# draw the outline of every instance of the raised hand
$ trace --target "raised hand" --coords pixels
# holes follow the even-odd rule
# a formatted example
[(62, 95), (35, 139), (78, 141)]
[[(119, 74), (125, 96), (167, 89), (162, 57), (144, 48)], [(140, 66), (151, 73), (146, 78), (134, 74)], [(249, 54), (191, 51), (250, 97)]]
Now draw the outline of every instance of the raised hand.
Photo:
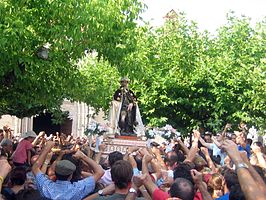
[(86, 156), (82, 151), (79, 150), (72, 156), (77, 159), (82, 159), (83, 157), (87, 157)]
[(200, 184), (203, 180), (202, 175), (203, 174), (194, 169), (193, 169), (189, 172), (191, 172), (191, 175), (195, 184)]
[(147, 178), (147, 174), (141, 174), (143, 175), (133, 176), (132, 181), (132, 182), (135, 186), (139, 188), (139, 187), (143, 185), (146, 178)]
[(208, 155), (209, 153), (207, 148), (206, 147), (202, 147), (200, 148), (201, 152), (205, 155)]
[(240, 152), (239, 152), (236, 144), (231, 140), (225, 140), (222, 144), (222, 146), (221, 147), (226, 151), (229, 156), (233, 161), (235, 163), (239, 161), (242, 161), (242, 159), (240, 155)]
[(194, 140), (197, 139), (195, 140), (199, 140), (199, 139), (201, 136), (200, 132), (197, 130), (193, 130)]

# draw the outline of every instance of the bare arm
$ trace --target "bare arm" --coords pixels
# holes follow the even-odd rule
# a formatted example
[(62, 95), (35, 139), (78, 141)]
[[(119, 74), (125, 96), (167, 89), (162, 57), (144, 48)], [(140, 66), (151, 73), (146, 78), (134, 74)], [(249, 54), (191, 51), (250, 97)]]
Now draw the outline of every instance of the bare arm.
[[(115, 186), (113, 183), (109, 185), (103, 189), (103, 194), (104, 196), (113, 194), (115, 191)], [(84, 200), (92, 200), (100, 196), (99, 195), (98, 193), (97, 193), (95, 193), (83, 199)]]
[(53, 153), (54, 152), (49, 152), (46, 157), (46, 159), (44, 163), (42, 165), (41, 170), (44, 174), (45, 172), (46, 174), (47, 168), (51, 160)]
[(252, 150), (256, 156), (260, 167), (264, 168), (265, 170), (266, 168), (266, 161), (265, 161), (263, 153), (261, 152), (261, 148), (258, 146), (254, 144), (253, 146), (252, 144)]
[(46, 158), (47, 154), (50, 152), (54, 145), (54, 142), (50, 141), (48, 141), (46, 145), (40, 155), (37, 160), (34, 164), (32, 168), (32, 171), (35, 176), (37, 175), (37, 173), (41, 172), (40, 166), (41, 167), (43, 163)]
[(207, 148), (203, 147), (201, 147), (201, 150), (205, 156), (206, 160), (207, 160), (208, 166), (212, 171), (214, 174), (216, 172), (216, 168), (210, 156)]
[(32, 143), (32, 146), (35, 147), (39, 141), (39, 139), (45, 135), (45, 131), (44, 133), (43, 131), (39, 133), (37, 137), (36, 137)]
[(102, 154), (104, 151), (106, 147), (106, 145), (105, 144), (101, 144), (100, 146), (99, 144), (99, 151), (100, 152), (96, 153), (96, 155), (94, 159), (97, 164), (99, 164)]
[(212, 149), (212, 144), (210, 143), (206, 143), (200, 136), (199, 140), (203, 146), (207, 147), (208, 149)]
[(193, 180), (200, 191), (202, 195), (203, 200), (213, 200), (210, 194), (207, 190), (207, 188), (204, 184), (202, 178), (202, 174), (196, 170), (194, 168), (193, 170), (192, 168), (191, 173)]
[(199, 131), (195, 130), (193, 131), (194, 137), (194, 142), (193, 140), (192, 145), (188, 153), (187, 157), (184, 162), (193, 162), (194, 159), (196, 154), (197, 154), (198, 148), (198, 143), (200, 136), (200, 135)]
[(0, 167), (1, 165), (0, 172), (0, 178), (1, 176), (0, 181), (0, 192), (1, 194), (2, 185), (4, 180), (11, 170), (11, 167), (6, 159), (1, 159), (0, 162)]
[(148, 169), (148, 163), (151, 162), (152, 158), (152, 156), (150, 155), (144, 155), (143, 159), (142, 160), (142, 172), (145, 176), (146, 174), (146, 180), (145, 178), (144, 185), (145, 187), (148, 191), (151, 196), (152, 196), (153, 192), (158, 188), (157, 186), (152, 180), (149, 174)]
[(89, 165), (92, 169), (94, 173), (93, 175), (94, 179), (96, 182), (104, 175), (104, 171), (101, 166), (96, 163), (95, 161), (88, 157), (83, 153), (80, 151), (78, 151), (72, 156), (78, 159), (80, 159)]
[(178, 142), (181, 148), (185, 155), (188, 155), (189, 150), (187, 146), (180, 140), (178, 140)]
[(249, 167), (248, 169), (251, 175), (257, 184), (258, 187), (263, 191), (264, 191), (266, 197), (266, 185), (262, 178), (261, 177), (257, 172), (253, 166), (252, 166), (247, 157), (247, 153), (245, 151), (241, 151), (243, 152), (240, 152), (240, 154), (243, 160), (248, 166)]
[(166, 169), (167, 169), (164, 161), (161, 156), (160, 151), (157, 147), (153, 147), (152, 150), (152, 151), (156, 157), (156, 158), (160, 164), (161, 168)]
[[(243, 192), (247, 200), (251, 200), (255, 199), (257, 200), (261, 200), (265, 199), (265, 195), (264, 191), (261, 190), (252, 176), (249, 170), (249, 169), (243, 167), (241, 168), (237, 168), (237, 174), (240, 185)], [(242, 163), (244, 163), (239, 151), (238, 152), (237, 146), (233, 141), (227, 140), (225, 140), (222, 146), (226, 151), (230, 157), (233, 161), (236, 166), (237, 166)]]
[(31, 162), (30, 163), (31, 160), (31, 150), (27, 150), (27, 162), (30, 166)]

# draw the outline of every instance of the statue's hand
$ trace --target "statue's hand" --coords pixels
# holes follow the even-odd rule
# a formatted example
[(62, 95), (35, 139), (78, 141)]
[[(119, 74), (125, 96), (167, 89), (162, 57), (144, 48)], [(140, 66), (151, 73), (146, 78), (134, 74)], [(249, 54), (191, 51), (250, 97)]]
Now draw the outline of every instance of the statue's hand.
[(128, 105), (128, 109), (126, 110), (131, 111), (133, 107), (133, 103), (131, 103)]

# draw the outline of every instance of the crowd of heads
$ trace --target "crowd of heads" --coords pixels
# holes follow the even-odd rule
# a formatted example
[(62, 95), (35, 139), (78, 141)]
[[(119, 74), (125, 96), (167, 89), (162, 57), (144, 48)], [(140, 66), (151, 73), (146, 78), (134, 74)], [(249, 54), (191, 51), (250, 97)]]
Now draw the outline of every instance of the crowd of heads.
[(174, 138), (165, 145), (152, 143), (149, 147), (143, 147), (129, 146), (126, 153), (116, 151), (106, 153), (106, 146), (112, 144), (108, 138), (99, 146), (99, 150), (96, 150), (95, 145), (90, 143), (88, 138), (74, 138), (70, 135), (57, 133), (47, 136), (44, 131), (37, 134), (32, 131), (25, 132), (18, 138), (13, 135), (11, 128), (0, 129), (0, 147), (1, 151), (0, 164), (0, 173), (1, 199), (11, 200), (16, 199), (45, 199), (72, 200), (83, 199), (87, 200), (94, 199), (153, 199), (157, 200), (174, 199), (188, 200), (199, 199), (209, 200), (216, 199), (244, 200), (248, 199), (266, 199), (266, 165), (265, 148), (262, 142), (248, 139), (246, 130), (241, 128), (228, 135), (228, 124), (223, 131), (217, 133), (193, 131), (191, 143), (187, 144), (180, 138)]

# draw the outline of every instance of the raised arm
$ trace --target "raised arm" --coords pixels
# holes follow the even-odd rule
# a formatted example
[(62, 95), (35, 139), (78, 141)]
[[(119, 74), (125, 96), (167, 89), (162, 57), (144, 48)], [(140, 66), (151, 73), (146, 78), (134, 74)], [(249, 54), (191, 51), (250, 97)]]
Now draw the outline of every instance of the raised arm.
[(43, 138), (45, 134), (44, 130), (43, 132), (42, 130), (34, 140), (32, 143), (32, 145), (33, 147), (37, 145), (39, 141), (39, 140), (42, 136)]
[(73, 156), (75, 158), (79, 159), (83, 161), (91, 167), (94, 173), (93, 176), (95, 180), (96, 183), (104, 174), (104, 171), (101, 166), (96, 163), (95, 161), (88, 157), (82, 152), (80, 150), (76, 152)]
[(214, 174), (216, 172), (216, 168), (210, 156), (207, 148), (203, 147), (201, 147), (201, 152), (204, 154), (208, 164), (208, 166), (212, 171)]
[(266, 169), (266, 161), (265, 161), (263, 153), (261, 152), (261, 148), (258, 146), (254, 144), (253, 146), (252, 144), (252, 150), (257, 158), (259, 166), (263, 168), (264, 169)]
[(148, 167), (148, 163), (150, 163), (152, 159), (153, 159), (151, 155), (144, 155), (142, 161), (142, 173), (148, 175), (145, 177), (147, 177), (144, 183), (144, 184), (150, 195), (152, 195), (155, 190), (156, 189), (158, 188), (154, 182), (152, 180), (149, 174)]
[(194, 138), (193, 143), (192, 141), (192, 145), (188, 153), (187, 157), (184, 162), (193, 162), (194, 159), (196, 154), (197, 154), (198, 148), (198, 143), (200, 136), (200, 132), (196, 130), (193, 130)]
[(262, 178), (261, 177), (257, 172), (253, 166), (252, 166), (247, 157), (247, 153), (245, 151), (241, 151), (240, 154), (245, 164), (246, 163), (248, 165), (248, 169), (251, 175), (257, 184), (258, 187), (263, 191), (264, 191), (266, 197), (266, 185)]
[(40, 155), (37, 160), (34, 164), (32, 168), (32, 171), (35, 176), (37, 175), (37, 173), (41, 172), (41, 171), (40, 167), (44, 164), (43, 163), (45, 160), (47, 156), (47, 155), (51, 150), (54, 146), (54, 142), (50, 141), (48, 141), (46, 145), (43, 149)]
[(207, 188), (204, 184), (203, 182), (202, 175), (201, 173), (194, 169), (191, 170), (191, 175), (193, 179), (194, 182), (200, 191), (202, 195), (203, 200), (213, 200), (210, 194), (207, 190)]
[(212, 144), (210, 143), (206, 143), (200, 136), (199, 140), (201, 144), (209, 149), (212, 149), (212, 146), (211, 148)]
[(252, 176), (247, 165), (245, 165), (240, 153), (237, 148), (237, 146), (234, 142), (230, 140), (226, 140), (222, 145), (222, 148), (224, 148), (236, 166), (236, 169), (239, 182), (242, 190), (247, 200), (254, 200), (252, 199), (260, 200), (264, 200), (265, 198), (265, 192), (260, 189), (255, 180)]

